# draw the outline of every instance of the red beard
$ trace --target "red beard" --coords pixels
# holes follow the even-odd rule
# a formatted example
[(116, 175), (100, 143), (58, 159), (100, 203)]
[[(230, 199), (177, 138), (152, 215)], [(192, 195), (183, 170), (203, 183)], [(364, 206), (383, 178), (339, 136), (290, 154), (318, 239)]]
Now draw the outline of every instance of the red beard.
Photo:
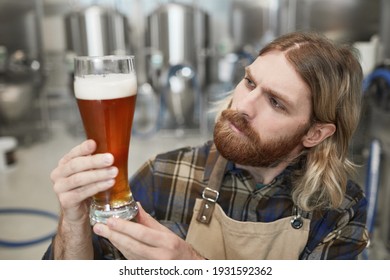
[[(214, 133), (214, 141), (218, 150), (223, 157), (237, 164), (258, 167), (273, 167), (284, 161), (291, 160), (290, 154), (297, 146), (301, 144), (302, 138), (308, 131), (308, 126), (302, 127), (298, 127), (298, 131), (292, 135), (286, 135), (277, 139), (273, 139), (269, 141), (262, 141), (259, 134), (252, 128), (245, 114), (229, 109), (223, 111), (215, 126)], [(241, 133), (234, 131), (231, 127), (231, 125), (235, 126)]]

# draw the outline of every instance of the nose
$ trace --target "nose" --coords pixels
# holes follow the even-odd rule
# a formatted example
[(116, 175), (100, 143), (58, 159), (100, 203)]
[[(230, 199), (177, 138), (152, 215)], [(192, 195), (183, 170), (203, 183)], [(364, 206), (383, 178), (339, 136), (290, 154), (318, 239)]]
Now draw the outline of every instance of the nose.
[(233, 100), (232, 109), (236, 110), (241, 113), (245, 115), (249, 119), (253, 119), (255, 116), (256, 112), (256, 108), (258, 105), (258, 101), (259, 95), (256, 89), (252, 90), (254, 91), (248, 91), (237, 94)]

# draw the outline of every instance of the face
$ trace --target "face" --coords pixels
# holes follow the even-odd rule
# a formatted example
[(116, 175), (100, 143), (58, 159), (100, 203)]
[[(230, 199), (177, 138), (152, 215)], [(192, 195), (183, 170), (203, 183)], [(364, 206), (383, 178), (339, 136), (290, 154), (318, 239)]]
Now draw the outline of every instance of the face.
[(280, 162), (292, 160), (303, 148), (302, 141), (310, 126), (311, 104), (311, 97), (309, 89), (285, 57), (283, 53), (278, 51), (273, 51), (258, 57), (246, 70), (245, 76), (234, 91), (231, 108), (223, 111), (220, 118), (216, 124), (214, 132), (214, 140), (218, 150), (226, 158), (238, 164), (262, 167), (270, 167), (277, 166)]

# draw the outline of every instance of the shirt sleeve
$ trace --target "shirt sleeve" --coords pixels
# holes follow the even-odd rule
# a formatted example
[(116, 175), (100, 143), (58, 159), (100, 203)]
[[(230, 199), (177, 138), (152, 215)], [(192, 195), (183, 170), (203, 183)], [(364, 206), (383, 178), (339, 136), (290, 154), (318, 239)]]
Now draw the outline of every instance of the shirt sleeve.
[(140, 168), (130, 179), (130, 188), (134, 199), (138, 202), (140, 202), (144, 210), (153, 217), (155, 217), (154, 196), (155, 195), (154, 188), (155, 188), (154, 183), (154, 160), (149, 160), (143, 164)]
[[(367, 205), (367, 200), (362, 194), (352, 199), (347, 199), (352, 206), (344, 208), (344, 210), (338, 209), (327, 215), (328, 217), (336, 215), (339, 217), (333, 230), (329, 233), (311, 250), (306, 248), (301, 259), (320, 259), (349, 260), (357, 259), (360, 253), (364, 250), (367, 245), (369, 237), (366, 225)], [(325, 221), (320, 224), (326, 225), (326, 217)], [(320, 229), (316, 232), (319, 233)]]

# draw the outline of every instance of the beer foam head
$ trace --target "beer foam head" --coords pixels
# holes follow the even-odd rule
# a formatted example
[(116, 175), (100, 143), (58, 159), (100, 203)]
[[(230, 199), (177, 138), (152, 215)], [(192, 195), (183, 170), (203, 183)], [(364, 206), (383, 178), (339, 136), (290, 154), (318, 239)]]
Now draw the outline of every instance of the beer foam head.
[(131, 96), (136, 94), (137, 88), (136, 75), (133, 73), (126, 74), (117, 74), (95, 75), (87, 75), (83, 77), (75, 77), (74, 85), (74, 89), (76, 98), (80, 99), (89, 100), (103, 100), (119, 98)]

